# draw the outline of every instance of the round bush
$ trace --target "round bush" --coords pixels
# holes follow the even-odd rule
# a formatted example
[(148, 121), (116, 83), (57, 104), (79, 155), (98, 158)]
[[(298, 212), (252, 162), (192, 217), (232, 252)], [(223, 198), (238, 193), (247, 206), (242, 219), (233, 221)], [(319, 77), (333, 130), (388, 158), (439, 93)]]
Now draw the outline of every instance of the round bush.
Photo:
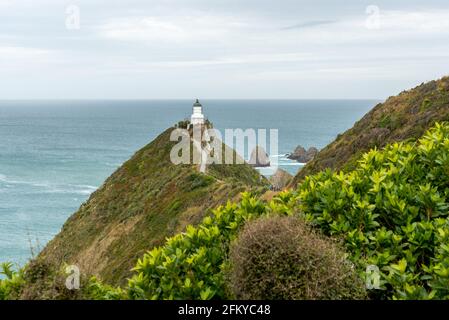
[(288, 299), (364, 299), (366, 294), (363, 281), (357, 275), (352, 264), (346, 260), (344, 252), (333, 242), (328, 238), (314, 231), (303, 221), (295, 217), (272, 217), (259, 219), (248, 222), (232, 246), (230, 252), (230, 265), (228, 279), (230, 292), (238, 299), (267, 299), (271, 300)]

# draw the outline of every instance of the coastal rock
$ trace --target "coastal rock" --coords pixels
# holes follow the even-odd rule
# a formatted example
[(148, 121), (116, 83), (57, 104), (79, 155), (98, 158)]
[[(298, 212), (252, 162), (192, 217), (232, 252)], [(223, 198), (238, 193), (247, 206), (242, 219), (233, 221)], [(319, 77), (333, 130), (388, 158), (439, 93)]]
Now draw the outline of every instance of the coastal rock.
[(291, 155), (290, 153), (287, 157), (292, 160), (295, 160), (302, 163), (306, 163), (313, 159), (318, 152), (318, 149), (314, 147), (311, 147), (307, 150), (299, 144)]
[(255, 167), (266, 167), (270, 166), (270, 160), (268, 155), (262, 146), (257, 146), (252, 152), (248, 164)]
[(285, 188), (290, 182), (293, 177), (293, 176), (284, 170), (280, 169), (276, 169), (278, 170), (269, 178), (269, 180), (272, 186), (273, 190), (281, 190)]

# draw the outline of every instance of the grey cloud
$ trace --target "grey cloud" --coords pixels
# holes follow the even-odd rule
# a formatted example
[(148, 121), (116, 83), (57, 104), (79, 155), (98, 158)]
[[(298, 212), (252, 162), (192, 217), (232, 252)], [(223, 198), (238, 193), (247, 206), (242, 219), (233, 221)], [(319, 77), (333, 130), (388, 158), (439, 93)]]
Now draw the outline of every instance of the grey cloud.
[(309, 21), (281, 28), (281, 30), (285, 30), (300, 29), (309, 28), (323, 25), (327, 25), (332, 24), (338, 22), (337, 20), (317, 20), (313, 21)]
[[(8, 0), (9, 5), (0, 8), (0, 98), (155, 98), (176, 98), (188, 96), (199, 88), (209, 97), (279, 97), (286, 98), (317, 97), (383, 97), (392, 93), (392, 87), (405, 88), (412, 84), (440, 76), (449, 70), (449, 59), (444, 55), (436, 57), (434, 53), (449, 53), (449, 30), (443, 22), (449, 17), (449, 3), (445, 0), (429, 0), (425, 4), (417, 0), (362, 0), (332, 1), (278, 0), (151, 0), (78, 0), (74, 1), (40, 0), (38, 6), (34, 0)], [(367, 30), (364, 26), (366, 5), (377, 4), (382, 11), (398, 11), (398, 19), (385, 17), (393, 27), (379, 30)], [(66, 7), (71, 2), (81, 8), (81, 29), (73, 31), (65, 29)], [(421, 17), (424, 28), (413, 27), (413, 18)], [(414, 16), (403, 16), (400, 12), (412, 12)], [(147, 19), (145, 23), (138, 23), (143, 18)], [(105, 34), (104, 26), (110, 27)]]

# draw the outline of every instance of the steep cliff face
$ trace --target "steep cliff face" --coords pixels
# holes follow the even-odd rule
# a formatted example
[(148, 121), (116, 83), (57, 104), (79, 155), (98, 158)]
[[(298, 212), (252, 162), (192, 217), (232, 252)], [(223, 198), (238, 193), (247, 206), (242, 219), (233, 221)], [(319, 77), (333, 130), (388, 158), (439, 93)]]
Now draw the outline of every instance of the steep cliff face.
[(263, 192), (268, 183), (258, 172), (248, 165), (211, 165), (204, 174), (199, 172), (196, 165), (173, 165), (170, 160), (170, 151), (175, 143), (170, 141), (170, 134), (174, 127), (165, 131), (152, 142), (140, 150), (105, 181), (103, 185), (69, 218), (58, 235), (44, 248), (39, 258), (58, 269), (63, 263), (78, 265), (82, 274), (95, 275), (109, 284), (121, 284), (129, 277), (131, 268), (135, 265), (137, 259), (146, 251), (157, 245), (161, 245), (166, 237), (181, 231), (189, 224), (196, 224), (213, 208), (237, 197), (241, 191), (248, 190)]
[(294, 178), (291, 186), (295, 185), (306, 176), (320, 171), (326, 168), (337, 170), (352, 168), (361, 154), (374, 147), (382, 147), (392, 142), (418, 138), (437, 121), (449, 121), (449, 76), (441, 79), (422, 84), (413, 89), (401, 93), (388, 99), (383, 103), (377, 105), (350, 129), (338, 136), (336, 140), (320, 151)]

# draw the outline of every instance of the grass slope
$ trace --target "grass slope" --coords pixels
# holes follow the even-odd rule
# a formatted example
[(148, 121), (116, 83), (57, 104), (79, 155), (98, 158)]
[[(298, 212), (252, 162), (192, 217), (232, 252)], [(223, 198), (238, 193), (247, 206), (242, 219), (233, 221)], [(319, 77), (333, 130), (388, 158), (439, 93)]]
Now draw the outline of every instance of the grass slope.
[(199, 173), (195, 165), (173, 165), (169, 159), (170, 151), (175, 142), (170, 142), (170, 132), (175, 128), (169, 128), (152, 142), (140, 150), (114, 173), (103, 184), (78, 211), (69, 218), (58, 235), (42, 251), (39, 258), (58, 269), (64, 263), (77, 265), (83, 274), (95, 275), (106, 282), (114, 285), (123, 284), (130, 273), (138, 258), (148, 250), (164, 243), (165, 238), (181, 231), (189, 224), (198, 224), (210, 209), (238, 196), (240, 192), (247, 190), (264, 190), (268, 182), (248, 165), (211, 165), (206, 174)]
[(422, 84), (413, 89), (401, 93), (388, 99), (383, 103), (377, 105), (350, 129), (338, 136), (336, 140), (320, 151), (314, 159), (298, 172), (291, 185), (294, 186), (308, 175), (316, 173), (326, 168), (337, 170), (344, 169), (353, 169), (359, 156), (373, 147), (383, 147), (389, 143), (411, 139), (415, 140), (422, 136), (426, 130), (433, 126), (435, 122), (449, 120), (449, 76), (441, 79)]

